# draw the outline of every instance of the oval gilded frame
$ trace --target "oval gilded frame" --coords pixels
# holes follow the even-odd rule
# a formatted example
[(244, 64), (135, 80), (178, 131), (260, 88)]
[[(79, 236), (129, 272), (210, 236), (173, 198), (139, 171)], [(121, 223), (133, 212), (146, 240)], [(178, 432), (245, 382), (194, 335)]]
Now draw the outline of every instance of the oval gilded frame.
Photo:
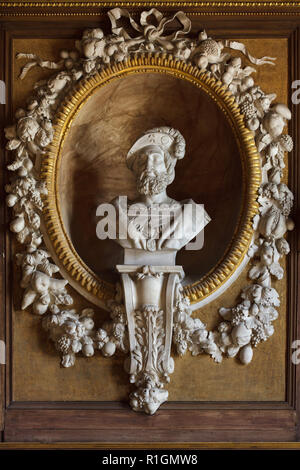
[(235, 229), (235, 233), (222, 258), (207, 274), (197, 281), (184, 287), (184, 294), (188, 296), (192, 304), (201, 301), (217, 291), (233, 274), (241, 264), (247, 252), (254, 232), (252, 224), (253, 218), (258, 212), (257, 194), (261, 179), (261, 170), (260, 157), (257, 150), (252, 133), (245, 127), (243, 117), (233, 95), (226, 88), (223, 84), (196, 67), (168, 55), (150, 54), (133, 57), (117, 64), (106, 68), (89, 78), (81, 81), (62, 104), (58, 112), (54, 126), (55, 132), (54, 137), (42, 162), (40, 175), (46, 182), (48, 193), (44, 198), (44, 228), (53, 256), (62, 267), (70, 282), (75, 288), (89, 300), (97, 304), (112, 298), (115, 292), (115, 286), (98, 277), (84, 262), (77, 253), (68, 234), (65, 229), (60, 208), (58, 185), (60, 164), (62, 157), (62, 149), (68, 130), (77, 114), (82, 107), (95, 91), (109, 83), (132, 74), (141, 73), (160, 73), (169, 74), (181, 79), (187, 80), (197, 87), (205, 91), (222, 111), (226, 117), (234, 134), (238, 146), (242, 164), (243, 178), (243, 199), (239, 219)]

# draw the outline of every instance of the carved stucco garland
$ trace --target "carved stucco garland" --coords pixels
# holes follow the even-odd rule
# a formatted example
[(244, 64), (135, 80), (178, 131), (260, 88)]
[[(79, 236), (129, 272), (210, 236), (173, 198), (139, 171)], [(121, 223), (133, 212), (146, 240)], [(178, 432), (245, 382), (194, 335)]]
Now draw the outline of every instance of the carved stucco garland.
[[(282, 132), (291, 115), (285, 104), (272, 104), (277, 95), (267, 95), (255, 84), (251, 74), (256, 71), (252, 66), (243, 66), (241, 57), (232, 57), (228, 49), (240, 51), (254, 64), (273, 64), (273, 58), (257, 59), (251, 56), (243, 44), (229, 41), (215, 41), (202, 30), (196, 39), (188, 37), (192, 23), (182, 11), (167, 17), (155, 9), (141, 13), (138, 24), (126, 10), (115, 8), (108, 13), (113, 33), (105, 37), (101, 28), (85, 30), (74, 51), (61, 51), (59, 62), (46, 61), (33, 54), (18, 54), (17, 58), (30, 60), (23, 68), (20, 76), (22, 80), (33, 66), (58, 70), (51, 78), (35, 83), (33, 94), (27, 101), (27, 108), (17, 110), (15, 124), (4, 129), (8, 140), (6, 148), (13, 153), (13, 159), (8, 168), (14, 175), (7, 187), (7, 205), (13, 209), (13, 219), (9, 227), (16, 235), (18, 241), (26, 246), (26, 250), (15, 255), (22, 270), (21, 286), (24, 290), (22, 310), (32, 306), (34, 313), (44, 315), (43, 324), (61, 355), (63, 367), (73, 366), (76, 353), (82, 352), (85, 357), (93, 356), (95, 349), (100, 349), (104, 356), (112, 356), (116, 350), (129, 353), (125, 311), (119, 286), (115, 300), (109, 301), (111, 320), (95, 331), (92, 309), (87, 308), (78, 313), (68, 307), (74, 302), (66, 288), (67, 280), (55, 278), (60, 269), (49, 261), (50, 255), (44, 247), (40, 227), (43, 204), (42, 197), (46, 192), (45, 183), (39, 177), (39, 165), (47, 146), (53, 139), (53, 121), (59, 104), (80, 79), (89, 77), (109, 64), (121, 62), (131, 55), (146, 52), (167, 52), (183, 61), (190, 62), (223, 83), (234, 95), (244, 117), (246, 126), (253, 132), (261, 159), (263, 177), (259, 193), (260, 214), (254, 218), (255, 237), (248, 254), (254, 260), (248, 276), (255, 283), (245, 286), (241, 293), (241, 301), (234, 308), (220, 308), (221, 321), (215, 331), (208, 332), (199, 318), (192, 318), (188, 298), (184, 297), (179, 285), (175, 304), (173, 341), (180, 356), (188, 350), (194, 355), (208, 353), (217, 362), (221, 362), (223, 355), (234, 357), (238, 355), (242, 363), (247, 364), (251, 361), (254, 347), (274, 333), (272, 322), (279, 316), (276, 310), (280, 303), (277, 291), (271, 287), (271, 278), (282, 279), (283, 271), (278, 259), (289, 253), (289, 246), (284, 237), (286, 231), (293, 229), (293, 222), (288, 218), (293, 202), (293, 194), (281, 180), (285, 153), (293, 149), (292, 137)], [(141, 330), (146, 317), (153, 322), (153, 334), (158, 334), (159, 311), (136, 312)], [(132, 407), (138, 409), (149, 398), (132, 395)], [(178, 30), (167, 34), (166, 26), (175, 19), (179, 22)], [(119, 22), (126, 17), (136, 35), (132, 36)], [(144, 267), (140, 275), (149, 275), (149, 267)], [(143, 335), (141, 334), (140, 354), (143, 349)]]

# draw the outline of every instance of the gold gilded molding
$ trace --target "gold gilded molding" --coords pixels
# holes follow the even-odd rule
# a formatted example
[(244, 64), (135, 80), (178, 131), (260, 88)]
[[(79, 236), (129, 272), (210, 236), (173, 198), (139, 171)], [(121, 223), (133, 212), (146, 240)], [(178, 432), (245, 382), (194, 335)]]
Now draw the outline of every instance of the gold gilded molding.
[(93, 6), (98, 7), (108, 7), (115, 6), (122, 7), (139, 6), (143, 7), (148, 6), (154, 7), (158, 6), (177, 7), (240, 7), (246, 8), (253, 7), (257, 8), (276, 7), (274, 8), (282, 7), (300, 7), (299, 1), (271, 1), (273, 0), (265, 1), (256, 0), (248, 1), (230, 1), (226, 0), (220, 1), (160, 1), (119, 1), (111, 2), (95, 0), (96, 1), (89, 1), (85, 2), (81, 1), (56, 1), (51, 2), (47, 1), (43, 2), (39, 1), (34, 2), (0, 2), (0, 7), (78, 7), (89, 7)]
[[(251, 15), (261, 16), (278, 15), (285, 16), (293, 14), (297, 17), (300, 13), (300, 1), (262, 1), (258, 0), (246, 1), (231, 1), (227, 0), (219, 1), (167, 1), (163, 0), (159, 1), (117, 1), (73, 1), (44, 1), (28, 2), (24, 1), (14, 2), (0, 2), (0, 9), (4, 9), (0, 14), (2, 16), (38, 16), (42, 17), (53, 16), (92, 16), (101, 14), (101, 11), (85, 11), (86, 8), (110, 8), (114, 7), (129, 8), (160, 7), (173, 8), (199, 8), (199, 11), (193, 11), (187, 13), (192, 16), (226, 16), (230, 15), (241, 16), (253, 16)], [(46, 12), (42, 11), (36, 12), (34, 8), (48, 8), (53, 11)], [(57, 11), (65, 8), (75, 8), (83, 11)], [(293, 9), (293, 11), (285, 11), (282, 9)], [(25, 11), (22, 9), (27, 9), (32, 11)], [(12, 11), (6, 9), (11, 7)]]
[(65, 229), (60, 206), (58, 184), (60, 163), (63, 156), (62, 148), (69, 129), (78, 112), (93, 95), (95, 91), (111, 82), (136, 73), (162, 73), (171, 75), (190, 82), (207, 93), (225, 115), (235, 136), (239, 149), (243, 168), (244, 182), (243, 201), (235, 236), (228, 247), (223, 257), (214, 268), (201, 279), (195, 283), (185, 286), (185, 294), (189, 296), (191, 303), (197, 302), (210, 295), (223, 285), (232, 275), (241, 263), (248, 250), (253, 234), (252, 222), (254, 215), (258, 212), (257, 193), (261, 181), (260, 158), (251, 132), (245, 127), (243, 117), (233, 96), (224, 85), (196, 67), (185, 63), (166, 54), (148, 54), (134, 57), (112, 66), (108, 67), (89, 78), (80, 82), (73, 92), (63, 103), (58, 113), (54, 127), (55, 131), (54, 138), (42, 163), (41, 170), (41, 177), (45, 179), (48, 191), (48, 195), (44, 197), (44, 205), (43, 214), (48, 237), (57, 256), (75, 282), (98, 299), (104, 300), (113, 297), (114, 286), (94, 274), (78, 255)]

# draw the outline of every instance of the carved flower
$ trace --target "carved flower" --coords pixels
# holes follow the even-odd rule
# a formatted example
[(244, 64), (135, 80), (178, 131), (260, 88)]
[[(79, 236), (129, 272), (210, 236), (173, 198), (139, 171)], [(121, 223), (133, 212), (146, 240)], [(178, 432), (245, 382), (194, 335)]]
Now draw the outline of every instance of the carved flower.
[(78, 353), (82, 349), (82, 345), (80, 341), (76, 340), (72, 340), (72, 350), (74, 353)]
[(65, 330), (69, 335), (75, 339), (79, 339), (83, 337), (85, 334), (85, 327), (78, 321), (70, 321), (65, 323)]
[(22, 142), (24, 142), (33, 141), (40, 127), (37, 121), (31, 117), (24, 117), (19, 120), (17, 126), (17, 132), (18, 136)]
[(185, 311), (190, 305), (190, 301), (188, 297), (182, 296), (182, 298), (178, 301), (177, 306), (178, 310)]
[(71, 305), (73, 304), (73, 300), (71, 296), (67, 294), (59, 294), (57, 297), (57, 303), (60, 304), (67, 305)]
[(93, 328), (94, 326), (94, 322), (92, 318), (90, 317), (84, 317), (80, 320), (82, 324), (86, 331), (86, 333), (90, 332)]
[(262, 300), (262, 304), (265, 306), (279, 306), (280, 304), (279, 295), (277, 291), (273, 288), (269, 287), (265, 287), (263, 290)]
[(288, 243), (286, 239), (282, 238), (281, 238), (277, 240), (276, 241), (276, 247), (278, 251), (281, 255), (286, 255), (290, 252), (290, 248)]
[(179, 343), (177, 343), (177, 353), (181, 356), (182, 356), (186, 353), (187, 349), (187, 345), (188, 346), (186, 341), (182, 341)]
[(269, 268), (271, 274), (278, 279), (282, 279), (284, 274), (284, 272), (283, 268), (278, 264), (280, 263), (273, 263)]
[(204, 329), (197, 329), (193, 334), (193, 338), (192, 336), (193, 342), (194, 342), (201, 345), (202, 342), (206, 340), (208, 336), (208, 332)]
[(121, 340), (123, 337), (125, 332), (125, 328), (124, 324), (120, 323), (118, 323), (114, 325), (113, 329), (113, 333), (116, 339)]
[(185, 321), (185, 325), (187, 329), (192, 331), (194, 328), (194, 319), (188, 316), (186, 316)]
[(21, 141), (18, 139), (12, 139), (8, 141), (6, 145), (6, 149), (11, 151), (16, 149), (21, 145)]
[(83, 64), (84, 71), (86, 74), (90, 74), (91, 72), (95, 70), (96, 64), (95, 60), (85, 60)]
[(194, 324), (194, 328), (195, 330), (198, 329), (204, 329), (205, 327), (205, 325), (200, 319), (196, 318), (193, 320)]
[(125, 309), (123, 305), (115, 304), (117, 305), (114, 305), (111, 311), (111, 318), (115, 321), (123, 323), (125, 323)]
[(230, 323), (228, 322), (221, 322), (218, 326), (218, 330), (220, 333), (224, 333), (229, 331), (231, 328)]
[(55, 304), (51, 304), (49, 308), (50, 312), (54, 314), (53, 317), (55, 314), (55, 316), (60, 312), (59, 307)]
[(179, 355), (184, 355), (187, 350), (187, 339), (189, 335), (189, 332), (184, 330), (179, 326), (178, 325), (174, 327), (173, 337), (173, 341), (176, 345), (177, 351)]
[(104, 345), (108, 342), (109, 338), (107, 333), (103, 328), (102, 330), (101, 328), (97, 330), (96, 337), (96, 341), (97, 347), (98, 349), (102, 349)]
[(67, 83), (71, 81), (71, 77), (70, 77), (69, 73), (65, 72), (66, 71), (61, 71), (56, 75), (50, 78), (47, 83), (48, 90), (51, 94), (55, 96), (63, 90), (67, 84)]
[(70, 52), (66, 50), (62, 50), (60, 53), (60, 57), (63, 59), (65, 68), (69, 70), (72, 69), (78, 60), (79, 59), (79, 55), (78, 51), (74, 50), (70, 51)]
[(36, 134), (35, 138), (35, 142), (41, 147), (45, 147), (50, 143), (52, 139), (51, 138), (44, 129), (40, 128)]

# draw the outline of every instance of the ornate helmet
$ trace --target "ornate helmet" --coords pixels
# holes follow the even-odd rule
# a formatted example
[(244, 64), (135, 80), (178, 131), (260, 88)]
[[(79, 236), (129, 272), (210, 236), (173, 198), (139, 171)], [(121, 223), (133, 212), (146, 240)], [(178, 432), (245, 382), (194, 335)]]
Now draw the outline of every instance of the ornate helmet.
[(136, 141), (129, 151), (126, 158), (126, 162), (129, 169), (131, 169), (133, 165), (135, 159), (140, 149), (150, 145), (155, 145), (160, 147), (164, 152), (167, 151), (171, 158), (174, 159), (174, 167), (177, 159), (182, 159), (185, 154), (185, 140), (181, 133), (177, 130), (171, 127), (163, 126), (164, 127), (159, 127), (148, 130)]

